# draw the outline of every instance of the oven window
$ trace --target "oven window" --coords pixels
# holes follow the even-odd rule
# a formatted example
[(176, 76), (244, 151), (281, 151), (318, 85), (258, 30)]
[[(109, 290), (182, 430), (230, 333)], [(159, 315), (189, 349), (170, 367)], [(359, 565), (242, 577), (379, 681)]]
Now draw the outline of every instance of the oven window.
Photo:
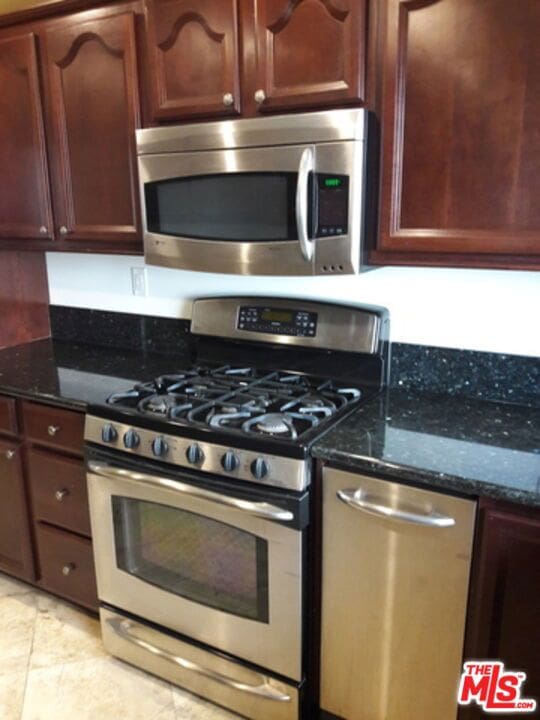
[(282, 241), (298, 239), (295, 216), (297, 173), (229, 173), (190, 177), (149, 183), (145, 185), (145, 193), (148, 230), (153, 233), (209, 240), (230, 241)]
[(117, 565), (121, 569), (151, 584), (195, 602), (233, 614), (268, 623), (268, 545), (266, 541), (252, 534), (204, 516), (155, 503), (113, 496), (112, 501)]

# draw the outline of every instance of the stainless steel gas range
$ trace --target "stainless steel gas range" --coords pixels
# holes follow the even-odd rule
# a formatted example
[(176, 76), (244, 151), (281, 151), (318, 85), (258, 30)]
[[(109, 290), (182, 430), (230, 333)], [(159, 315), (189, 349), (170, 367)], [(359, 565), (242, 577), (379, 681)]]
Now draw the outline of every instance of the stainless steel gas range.
[(295, 300), (259, 298), (215, 298), (195, 301), (191, 329), (197, 341), (189, 367), (171, 369), (171, 374), (135, 386), (131, 391), (113, 394), (105, 405), (90, 407), (85, 430), (89, 494), (104, 646), (113, 654), (249, 718), (260, 720), (297, 720), (307, 713), (304, 695), (310, 675), (310, 651), (306, 628), (311, 527), (310, 487), (313, 474), (310, 447), (334, 423), (383, 387), (388, 366), (388, 317), (385, 309), (349, 307)]

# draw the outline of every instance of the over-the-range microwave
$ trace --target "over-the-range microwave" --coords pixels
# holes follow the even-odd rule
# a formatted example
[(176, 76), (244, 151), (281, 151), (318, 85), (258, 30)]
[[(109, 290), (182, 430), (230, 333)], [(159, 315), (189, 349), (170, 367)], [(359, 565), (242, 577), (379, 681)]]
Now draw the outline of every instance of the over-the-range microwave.
[(374, 232), (374, 189), (377, 182), (371, 160), (374, 137), (373, 119), (366, 109), (353, 109), (144, 129), (137, 132), (138, 161), (143, 213), (145, 257), (149, 264), (200, 271), (249, 275), (311, 275), (356, 273), (365, 267), (364, 256), (366, 246)]

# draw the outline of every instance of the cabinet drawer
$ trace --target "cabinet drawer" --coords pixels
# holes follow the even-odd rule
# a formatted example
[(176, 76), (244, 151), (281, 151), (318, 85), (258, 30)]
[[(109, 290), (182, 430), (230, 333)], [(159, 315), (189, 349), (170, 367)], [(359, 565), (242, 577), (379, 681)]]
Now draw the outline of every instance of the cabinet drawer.
[(67, 458), (37, 449), (31, 449), (28, 453), (28, 466), (34, 513), (35, 518), (87, 536), (91, 536), (85, 466), (81, 460)]
[(16, 401), (10, 398), (0, 397), (0, 433), (6, 433), (12, 435), (16, 435), (18, 432), (18, 428), (16, 412)]
[(84, 420), (84, 414), (33, 403), (25, 402), (23, 406), (23, 416), (25, 432), (28, 439), (32, 441), (78, 454), (82, 454), (83, 450)]
[(46, 589), (91, 609), (97, 609), (98, 603), (96, 582), (91, 541), (68, 532), (36, 523), (36, 535), (41, 574), (41, 585)]

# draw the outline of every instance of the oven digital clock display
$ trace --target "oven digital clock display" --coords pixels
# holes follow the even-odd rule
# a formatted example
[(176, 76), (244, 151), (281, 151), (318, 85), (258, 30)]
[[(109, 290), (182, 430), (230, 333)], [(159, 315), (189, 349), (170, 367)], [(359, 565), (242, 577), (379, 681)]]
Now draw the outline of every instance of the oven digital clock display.
[(249, 306), (240, 306), (238, 313), (237, 330), (259, 333), (300, 337), (316, 337), (317, 323), (318, 317), (317, 313), (302, 310)]

